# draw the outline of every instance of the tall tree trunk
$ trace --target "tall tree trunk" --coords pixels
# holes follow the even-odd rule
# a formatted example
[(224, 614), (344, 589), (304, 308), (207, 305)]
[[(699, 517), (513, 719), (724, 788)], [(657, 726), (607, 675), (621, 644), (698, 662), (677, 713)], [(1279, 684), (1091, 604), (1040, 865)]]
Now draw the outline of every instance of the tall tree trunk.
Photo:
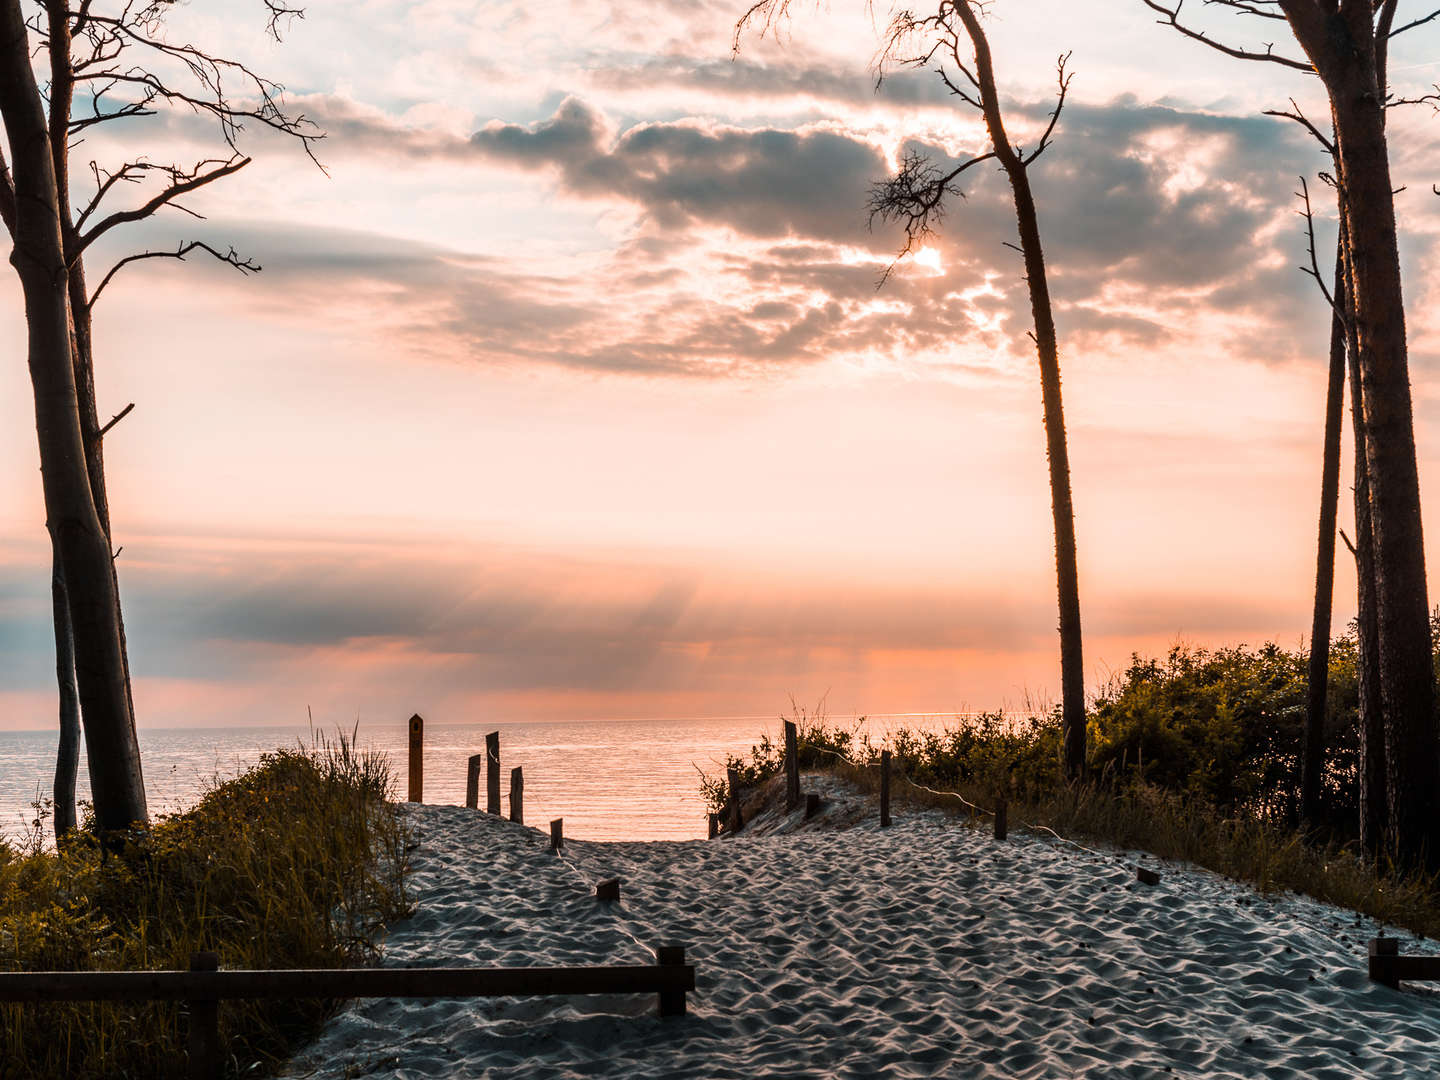
[(72, 362), (67, 269), (64, 257), (56, 183), (45, 112), (30, 64), (28, 34), (18, 0), (0, 0), (0, 110), (11, 145), (17, 213), (12, 261), (22, 284), (28, 331), (28, 362), (34, 391), (37, 429), (48, 529), (60, 554), (74, 639), (76, 679), (85, 726), (93, 802), (99, 827), (106, 831), (148, 820), (132, 717), (126, 687), (110, 546), (97, 514), (90, 486)]
[(1346, 364), (1345, 276), (1343, 246), (1337, 241), (1333, 296), (1336, 309), (1332, 314), (1325, 421), (1315, 589), (1308, 671), (1306, 724), (1301, 774), (1301, 816), (1311, 826), (1318, 824), (1322, 812), (1324, 733), (1327, 700), (1339, 486), (1341, 427)]
[[(1370, 63), (1344, 63), (1328, 80), (1335, 119), (1341, 188), (1347, 209), (1349, 274), (1353, 289), (1351, 306), (1358, 344), (1372, 534), (1380, 685), (1385, 734), (1389, 824), (1397, 853), (1406, 860), (1440, 858), (1440, 740), (1437, 735), (1433, 662), (1400, 267), (1381, 95), (1375, 83), (1372, 39), (1368, 44)], [(1368, 42), (1354, 43), (1363, 60)]]
[(1040, 373), (1055, 540), (1062, 684), (1062, 722), (1066, 775), (1077, 779), (1085, 769), (1086, 733), (1082, 639), (1074, 516), (1062, 399), (1057, 340), (1036, 208), (1025, 164), (1009, 142), (1001, 114), (988, 41), (969, 0), (953, 4), (974, 46), (982, 109), (996, 156), (1006, 173), (1012, 189), (1032, 311)]
[(68, 598), (59, 550), (52, 545), (52, 608), (55, 642), (57, 684), (59, 699), (59, 736), (53, 789), (55, 834), (58, 842), (77, 827), (76, 788), (80, 742), (80, 710), (75, 678), (74, 644), (68, 608)]

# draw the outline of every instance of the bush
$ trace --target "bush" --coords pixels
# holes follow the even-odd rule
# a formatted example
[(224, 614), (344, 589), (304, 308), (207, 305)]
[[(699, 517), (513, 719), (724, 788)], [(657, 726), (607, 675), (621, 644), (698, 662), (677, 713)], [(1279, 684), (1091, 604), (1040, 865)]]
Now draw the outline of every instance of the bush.
[[(41, 850), (38, 832), (18, 848), (0, 842), (0, 970), (185, 969), (195, 951), (216, 951), (224, 968), (330, 968), (362, 964), (375, 955), (386, 923), (410, 912), (404, 885), (409, 836), (401, 811), (390, 801), (392, 782), (384, 757), (360, 753), (344, 738), (266, 754), (255, 768), (210, 790), (191, 811), (163, 818), (127, 839), (121, 852), (110, 854), (84, 829), (54, 851)], [(178, 1003), (82, 1003), (0, 1007), (0, 1078), (183, 1076), (184, 1023)], [(333, 1003), (312, 1000), (221, 1003), (221, 1036), (229, 1051), (228, 1074), (273, 1068), (330, 1013)]]

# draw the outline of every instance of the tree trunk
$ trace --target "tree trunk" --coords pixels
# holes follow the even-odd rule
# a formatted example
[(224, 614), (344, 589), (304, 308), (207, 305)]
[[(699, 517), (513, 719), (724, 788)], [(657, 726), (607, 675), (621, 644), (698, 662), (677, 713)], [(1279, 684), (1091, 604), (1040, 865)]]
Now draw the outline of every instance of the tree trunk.
[(1385, 734), (1389, 825), (1397, 853), (1407, 860), (1440, 858), (1440, 741), (1437, 737), (1433, 663), (1400, 267), (1381, 95), (1375, 81), (1373, 43), (1356, 45), (1357, 59), (1337, 66), (1327, 81), (1335, 119), (1341, 186), (1347, 209), (1349, 271), (1353, 289), (1351, 310), (1357, 338), (1374, 557), (1375, 602), (1381, 699)]
[(59, 736), (53, 789), (55, 834), (58, 842), (77, 827), (76, 788), (80, 742), (80, 720), (79, 701), (75, 678), (74, 645), (68, 607), (68, 598), (59, 550), (52, 550), (52, 609), (55, 639), (57, 684), (59, 695)]
[(1010, 144), (1003, 124), (988, 41), (968, 0), (953, 5), (974, 46), (982, 109), (995, 152), (1011, 184), (1034, 322), (1047, 445), (1056, 556), (1062, 687), (1062, 723), (1066, 774), (1073, 779), (1082, 776), (1085, 768), (1086, 734), (1082, 640), (1074, 516), (1062, 398), (1057, 339), (1035, 204), (1025, 164)]
[(1346, 309), (1345, 273), (1343, 249), (1337, 241), (1333, 295), (1336, 309), (1332, 314), (1317, 553), (1317, 565), (1308, 671), (1306, 726), (1301, 774), (1301, 816), (1312, 827), (1319, 823), (1322, 812), (1324, 737), (1328, 681), (1338, 503), (1342, 411), (1346, 365), (1346, 322), (1341, 313)]
[(33, 389), (47, 523), (62, 564), (75, 649), (75, 671), (86, 735), (93, 803), (99, 828), (106, 831), (148, 820), (138, 752), (125, 682), (110, 545), (97, 515), (89, 478), (72, 362), (67, 270), (63, 253), (56, 183), (45, 113), (30, 64), (28, 35), (18, 0), (0, 0), (0, 111), (10, 141), (17, 210), (14, 248), (11, 258), (22, 284), (28, 331), (28, 361)]

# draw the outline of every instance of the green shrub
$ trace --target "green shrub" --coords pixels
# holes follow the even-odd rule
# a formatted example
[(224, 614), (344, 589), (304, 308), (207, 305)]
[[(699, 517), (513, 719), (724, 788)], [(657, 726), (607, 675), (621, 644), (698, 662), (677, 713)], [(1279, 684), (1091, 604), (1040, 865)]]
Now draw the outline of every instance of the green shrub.
[[(210, 790), (192, 810), (167, 817), (128, 839), (119, 854), (109, 854), (84, 829), (55, 851), (42, 851), (37, 835), (18, 848), (0, 843), (0, 970), (184, 969), (195, 951), (217, 951), (222, 968), (341, 968), (373, 958), (387, 922), (409, 913), (404, 883), (409, 836), (403, 816), (390, 800), (392, 781), (384, 757), (358, 752), (343, 738), (265, 754), (255, 768)], [(0, 1078), (183, 1076), (184, 1021), (177, 1003), (83, 1003), (0, 1007)], [(230, 1076), (273, 1067), (329, 1013), (332, 1002), (294, 1001), (221, 1002), (220, 1020)]]

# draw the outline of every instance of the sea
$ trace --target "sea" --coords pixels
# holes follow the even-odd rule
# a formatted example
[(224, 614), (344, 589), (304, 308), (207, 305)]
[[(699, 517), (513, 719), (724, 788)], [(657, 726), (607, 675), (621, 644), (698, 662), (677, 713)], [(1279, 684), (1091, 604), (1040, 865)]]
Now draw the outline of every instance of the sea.
[[(563, 818), (566, 838), (601, 840), (689, 839), (705, 836), (707, 821), (701, 786), (702, 775), (723, 777), (726, 756), (745, 754), (766, 732), (775, 741), (783, 740), (781, 717), (729, 717), (721, 718), (525, 722), (457, 725), (427, 724), (424, 730), (424, 802), (464, 805), (468, 757), (484, 751), (487, 732), (500, 732), (502, 810), (507, 813), (510, 768), (522, 766), (524, 822), (544, 828), (553, 818)], [(333, 740), (338, 730), (304, 727), (254, 726), (222, 728), (141, 728), (138, 736), (151, 815), (178, 812), (194, 804), (207, 789), (257, 763), (266, 750), (310, 744), (319, 733)], [(52, 792), (57, 735), (51, 730), (0, 732), (0, 836), (14, 842), (36, 828), (48, 834), (50, 822), (35, 810)], [(398, 799), (407, 797), (408, 726), (362, 723), (343, 732), (360, 747), (388, 757)], [(964, 722), (957, 713), (910, 713), (828, 718), (826, 722), (866, 732), (877, 745), (896, 728), (938, 729)], [(83, 746), (76, 794), (82, 802), (90, 796)], [(481, 775), (480, 800), (484, 806), (486, 780)]]

